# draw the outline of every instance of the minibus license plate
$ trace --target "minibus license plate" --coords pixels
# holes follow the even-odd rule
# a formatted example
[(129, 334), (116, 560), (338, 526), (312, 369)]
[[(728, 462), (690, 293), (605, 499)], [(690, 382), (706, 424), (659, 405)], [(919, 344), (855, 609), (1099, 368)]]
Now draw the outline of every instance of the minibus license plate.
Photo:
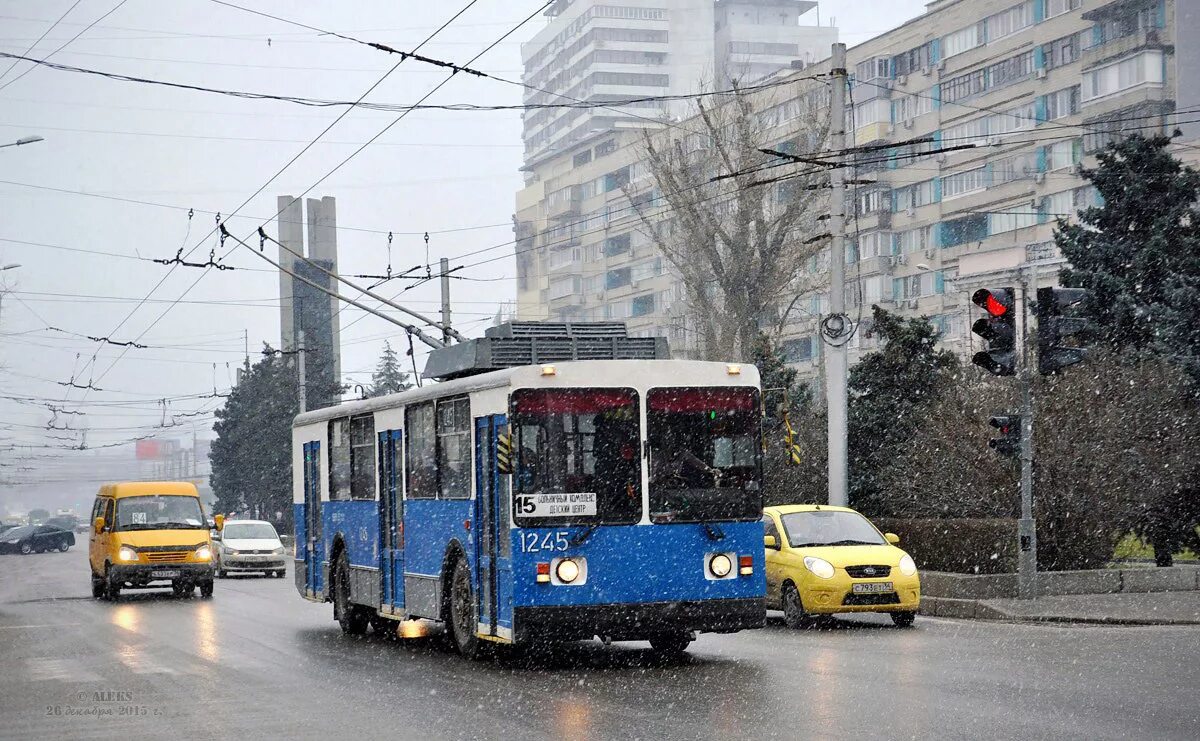
[(856, 594), (867, 594), (886, 593), (894, 591), (894, 586), (892, 582), (878, 582), (874, 583), (856, 583), (852, 585), (852, 591)]
[(179, 570), (155, 570), (151, 572), (151, 578), (172, 578), (177, 577), (181, 574)]

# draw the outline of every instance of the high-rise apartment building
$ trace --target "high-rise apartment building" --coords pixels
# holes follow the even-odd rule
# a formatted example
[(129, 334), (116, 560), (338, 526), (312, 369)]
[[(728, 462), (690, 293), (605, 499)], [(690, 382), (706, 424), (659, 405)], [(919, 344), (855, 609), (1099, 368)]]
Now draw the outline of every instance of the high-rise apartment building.
[[(332, 391), (340, 382), (340, 337), (338, 299), (328, 293), (337, 291), (337, 282), (329, 273), (337, 274), (336, 202), (333, 197), (305, 200), (307, 220), (302, 209), (302, 201), (287, 195), (277, 198), (279, 241), (288, 248), (280, 248), (278, 262), (285, 268), (280, 273), (281, 343), (283, 351), (295, 351), (304, 342), (308, 389), (323, 389), (322, 394), (309, 393), (308, 408), (316, 408), (337, 402), (338, 398)], [(305, 247), (305, 226), (307, 226), (307, 251)]]
[[(522, 47), (526, 105), (563, 103), (564, 97), (598, 104), (650, 97), (688, 96), (702, 89), (726, 88), (736, 80), (746, 81), (780, 69), (797, 59), (813, 61), (826, 57), (837, 33), (835, 28), (800, 25), (801, 19), (818, 5), (808, 0), (620, 0), (620, 6), (592, 0), (560, 0), (548, 9), (549, 23)], [(689, 116), (691, 103), (687, 98), (671, 101), (651, 101), (604, 107), (531, 109), (524, 117), (525, 171), (533, 173), (539, 162), (617, 129), (643, 129), (661, 119)]]
[[(852, 110), (848, 118), (848, 145), (881, 145), (925, 138), (925, 143), (864, 152), (850, 172), (858, 184), (848, 194), (847, 312), (863, 321), (851, 342), (851, 362), (877, 345), (869, 329), (872, 304), (903, 314), (928, 316), (941, 328), (943, 344), (968, 356), (973, 351), (971, 291), (980, 284), (1013, 279), (1016, 265), (1037, 264), (1043, 283), (1054, 280), (1062, 261), (1052, 241), (1055, 222), (1098, 200), (1078, 173), (1105, 144), (1123, 135), (1186, 132), (1178, 141), (1179, 156), (1195, 162), (1200, 151), (1194, 112), (1200, 84), (1200, 53), (1183, 48), (1184, 41), (1200, 41), (1200, 0), (935, 0), (922, 16), (849, 50)], [(682, 286), (665, 259), (643, 234), (631, 200), (656, 198), (639, 135), (617, 129), (600, 138), (565, 145), (555, 156), (536, 162), (534, 177), (517, 196), (518, 315), (523, 319), (625, 319), (633, 334), (666, 335), (677, 353), (696, 349), (682, 304)], [(782, 150), (803, 133), (799, 102), (821, 84), (810, 79), (829, 69), (827, 59), (800, 72), (781, 72), (768, 80), (789, 83), (750, 96), (767, 133), (764, 146)], [(817, 322), (828, 310), (828, 289), (807, 289), (781, 318), (786, 356), (803, 372), (817, 374), (823, 352)], [(827, 285), (828, 253), (805, 266), (812, 285)], [(655, 135), (684, 139), (688, 120)], [(778, 188), (775, 198), (789, 198), (787, 188)], [(929, 151), (974, 144), (959, 151)]]

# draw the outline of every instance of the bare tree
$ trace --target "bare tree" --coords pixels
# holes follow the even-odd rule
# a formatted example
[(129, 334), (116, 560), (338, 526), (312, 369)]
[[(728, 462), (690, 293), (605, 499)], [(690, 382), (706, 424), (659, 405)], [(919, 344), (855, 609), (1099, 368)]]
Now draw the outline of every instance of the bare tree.
[(790, 164), (779, 167), (780, 159), (759, 150), (784, 145), (797, 155), (815, 154), (823, 148), (828, 127), (828, 111), (819, 111), (812, 95), (787, 102), (795, 116), (786, 135), (770, 133), (776, 122), (766, 117), (778, 106), (763, 105), (764, 93), (736, 93), (698, 102), (696, 115), (687, 121), (691, 134), (676, 127), (643, 135), (646, 164), (665, 204), (648, 204), (631, 197), (644, 230), (683, 281), (688, 322), (699, 337), (698, 354), (707, 359), (749, 359), (761, 324), (770, 323), (777, 333), (780, 306), (810, 286), (813, 277), (806, 274), (808, 260), (825, 246), (824, 228), (817, 217), (827, 209), (824, 168)]

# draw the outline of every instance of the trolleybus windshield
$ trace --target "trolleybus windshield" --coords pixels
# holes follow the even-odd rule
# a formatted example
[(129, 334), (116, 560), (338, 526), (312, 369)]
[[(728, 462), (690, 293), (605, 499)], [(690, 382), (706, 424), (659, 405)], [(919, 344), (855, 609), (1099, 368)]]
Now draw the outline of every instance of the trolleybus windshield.
[(651, 521), (658, 523), (758, 519), (762, 504), (760, 457), (761, 450), (758, 390), (750, 388), (661, 388), (648, 391), (648, 438), (650, 449), (650, 472), (649, 499)]
[(641, 517), (641, 471), (638, 396), (633, 389), (607, 388), (603, 389), (519, 389), (512, 393), (512, 424), (516, 453), (514, 513), (518, 526), (578, 523), (601, 524), (636, 523)]

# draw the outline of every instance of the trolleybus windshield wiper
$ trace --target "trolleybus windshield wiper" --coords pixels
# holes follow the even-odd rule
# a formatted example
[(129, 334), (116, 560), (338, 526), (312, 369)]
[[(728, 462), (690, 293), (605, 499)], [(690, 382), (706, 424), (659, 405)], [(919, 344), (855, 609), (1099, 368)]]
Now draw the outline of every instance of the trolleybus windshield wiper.
[(575, 547), (583, 545), (599, 527), (599, 523), (593, 523), (586, 528), (574, 538), (569, 541), (570, 546)]

